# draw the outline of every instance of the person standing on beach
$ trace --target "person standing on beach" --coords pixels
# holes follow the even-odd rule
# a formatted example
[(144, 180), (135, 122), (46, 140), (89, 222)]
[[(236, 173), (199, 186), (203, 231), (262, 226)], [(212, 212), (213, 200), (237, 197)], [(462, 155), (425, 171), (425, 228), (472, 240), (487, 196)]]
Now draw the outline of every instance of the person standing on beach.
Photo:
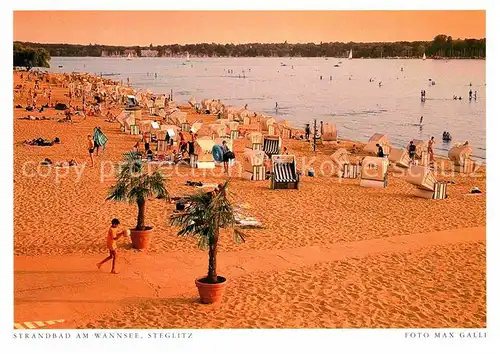
[(410, 159), (411, 159), (412, 163), (415, 161), (416, 150), (416, 146), (415, 146), (413, 141), (410, 141), (410, 143), (408, 147), (408, 151)]
[(145, 134), (144, 133), (143, 138), (145, 148), (145, 152), (146, 151), (150, 150), (150, 141), (149, 134)]
[(112, 225), (108, 231), (107, 238), (107, 247), (109, 250), (110, 255), (100, 262), (96, 264), (99, 270), (102, 265), (112, 259), (112, 265), (111, 274), (118, 274), (115, 268), (116, 264), (117, 252), (117, 245), (116, 241), (126, 233), (126, 231), (121, 231), (123, 232), (118, 233), (118, 226), (121, 222), (117, 219), (115, 217), (112, 221)]
[(87, 138), (88, 146), (88, 151), (90, 156), (91, 162), (91, 167), (95, 166), (94, 165), (93, 152), (94, 154), (94, 141), (91, 135), (89, 134)]
[(378, 148), (377, 157), (381, 157), (381, 158), (385, 157), (383, 149), (383, 147), (379, 144), (377, 142), (376, 147)]
[(420, 125), (422, 125), (423, 121), (423, 116), (421, 116), (420, 121)]
[(229, 173), (228, 168), (229, 157), (228, 154), (230, 151), (228, 146), (227, 145), (226, 141), (223, 141), (222, 143), (223, 161), (224, 169), (224, 173), (228, 174)]
[(433, 137), (432, 136), (428, 143), (428, 148), (429, 160), (430, 162), (434, 162), (434, 151), (433, 147), (435, 142)]
[(188, 142), (188, 155), (190, 156), (194, 155), (194, 148), (196, 136), (196, 134), (191, 134), (191, 141)]
[(310, 125), (308, 124), (306, 124), (305, 131), (305, 137), (306, 141), (309, 141), (310, 135)]

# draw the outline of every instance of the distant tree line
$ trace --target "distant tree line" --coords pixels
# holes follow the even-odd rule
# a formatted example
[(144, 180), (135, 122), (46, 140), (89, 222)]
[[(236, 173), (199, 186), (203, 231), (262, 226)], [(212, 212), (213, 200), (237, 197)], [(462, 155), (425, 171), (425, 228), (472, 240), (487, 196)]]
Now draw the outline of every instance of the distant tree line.
[(14, 43), (13, 50), (13, 67), (23, 67), (29, 70), (34, 67), (43, 67), (47, 68), (50, 67), (50, 55), (48, 51), (42, 47), (33, 47), (27, 46), (23, 44), (18, 43)]
[(85, 45), (65, 44), (16, 43), (34, 48), (45, 48), (51, 56), (84, 57), (84, 56), (99, 57), (105, 52), (110, 54), (124, 56), (127, 50), (134, 50), (137, 56), (141, 56), (141, 49), (150, 49), (157, 50), (159, 56), (184, 56), (188, 51), (191, 56), (204, 57), (347, 57), (350, 50), (354, 53), (352, 58), (422, 57), (424, 53), (430, 58), (486, 58), (486, 39), (454, 39), (450, 36), (439, 34), (431, 41), (414, 41), (358, 43), (353, 42), (343, 43), (339, 42), (319, 43), (304, 43), (290, 44), (286, 42), (266, 44), (262, 43), (232, 44), (205, 43), (181, 45), (177, 44), (152, 46), (113, 46), (94, 44)]

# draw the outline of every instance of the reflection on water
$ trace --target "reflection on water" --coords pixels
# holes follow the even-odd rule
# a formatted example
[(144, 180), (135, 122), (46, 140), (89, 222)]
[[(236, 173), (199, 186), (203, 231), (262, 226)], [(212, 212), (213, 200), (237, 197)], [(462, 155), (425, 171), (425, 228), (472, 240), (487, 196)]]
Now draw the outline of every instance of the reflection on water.
[[(296, 126), (301, 126), (314, 120), (337, 123), (341, 137), (364, 141), (376, 132), (385, 133), (395, 146), (405, 146), (412, 139), (426, 140), (435, 135), (437, 154), (445, 155), (450, 147), (456, 142), (469, 141), (477, 158), (486, 158), (485, 134), (485, 60), (406, 60), (356, 59), (344, 62), (338, 67), (323, 58), (289, 58), (290, 65), (281, 66), (282, 58), (191, 58), (190, 65), (182, 65), (183, 59), (173, 58), (138, 58), (128, 61), (123, 58), (52, 58), (52, 70), (58, 72), (84, 71), (103, 75), (116, 80), (130, 79), (135, 88), (149, 88), (157, 93), (167, 93), (173, 89), (176, 100), (184, 104), (193, 95), (199, 100), (206, 98), (220, 99), (229, 104), (242, 107), (247, 103), (249, 110), (276, 116), (278, 120), (288, 119)], [(454, 139), (451, 144), (440, 141), (443, 131), (449, 131)], [(477, 91), (477, 100), (469, 100), (469, 90)], [(420, 90), (426, 90), (426, 101), (421, 103)], [(453, 95), (462, 96), (463, 100), (453, 100)], [(417, 124), (423, 115), (423, 125)], [(428, 84), (431, 78), (435, 85)]]

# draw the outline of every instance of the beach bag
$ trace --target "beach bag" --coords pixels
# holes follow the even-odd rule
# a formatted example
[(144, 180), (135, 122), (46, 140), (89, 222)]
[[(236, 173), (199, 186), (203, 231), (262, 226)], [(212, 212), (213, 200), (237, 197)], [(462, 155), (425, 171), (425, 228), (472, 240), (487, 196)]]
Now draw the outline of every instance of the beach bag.
[(235, 158), (235, 154), (231, 151), (227, 151), (225, 155), (227, 159), (233, 159)]

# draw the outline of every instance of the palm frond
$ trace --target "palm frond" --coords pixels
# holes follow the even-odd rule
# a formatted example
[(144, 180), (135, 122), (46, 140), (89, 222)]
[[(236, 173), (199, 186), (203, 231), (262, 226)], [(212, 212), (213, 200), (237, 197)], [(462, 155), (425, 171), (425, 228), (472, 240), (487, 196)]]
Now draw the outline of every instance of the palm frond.
[(168, 198), (168, 192), (165, 186), (166, 178), (162, 175), (161, 171), (157, 170), (150, 174), (146, 170), (138, 152), (125, 152), (123, 160), (119, 163), (118, 167), (117, 184), (110, 189), (107, 200), (127, 201), (131, 203), (135, 203), (140, 200), (145, 200), (150, 197), (158, 197), (163, 199)]
[(236, 228), (233, 230), (235, 242), (239, 244), (240, 243), (244, 243), (247, 236), (246, 234), (239, 229)]
[[(220, 188), (221, 192), (214, 194), (203, 191), (199, 191), (184, 198), (186, 206), (184, 211), (180, 213), (175, 213), (170, 216), (170, 225), (179, 227), (178, 236), (194, 236), (198, 238), (198, 247), (204, 249), (213, 243), (217, 232), (216, 227), (225, 228), (229, 228), (233, 230), (235, 242), (240, 243), (245, 242), (246, 235), (239, 229), (236, 228), (235, 212), (232, 202), (228, 197), (229, 193), (227, 193), (228, 182), (225, 182)], [(215, 220), (218, 220), (218, 225), (215, 225)]]

